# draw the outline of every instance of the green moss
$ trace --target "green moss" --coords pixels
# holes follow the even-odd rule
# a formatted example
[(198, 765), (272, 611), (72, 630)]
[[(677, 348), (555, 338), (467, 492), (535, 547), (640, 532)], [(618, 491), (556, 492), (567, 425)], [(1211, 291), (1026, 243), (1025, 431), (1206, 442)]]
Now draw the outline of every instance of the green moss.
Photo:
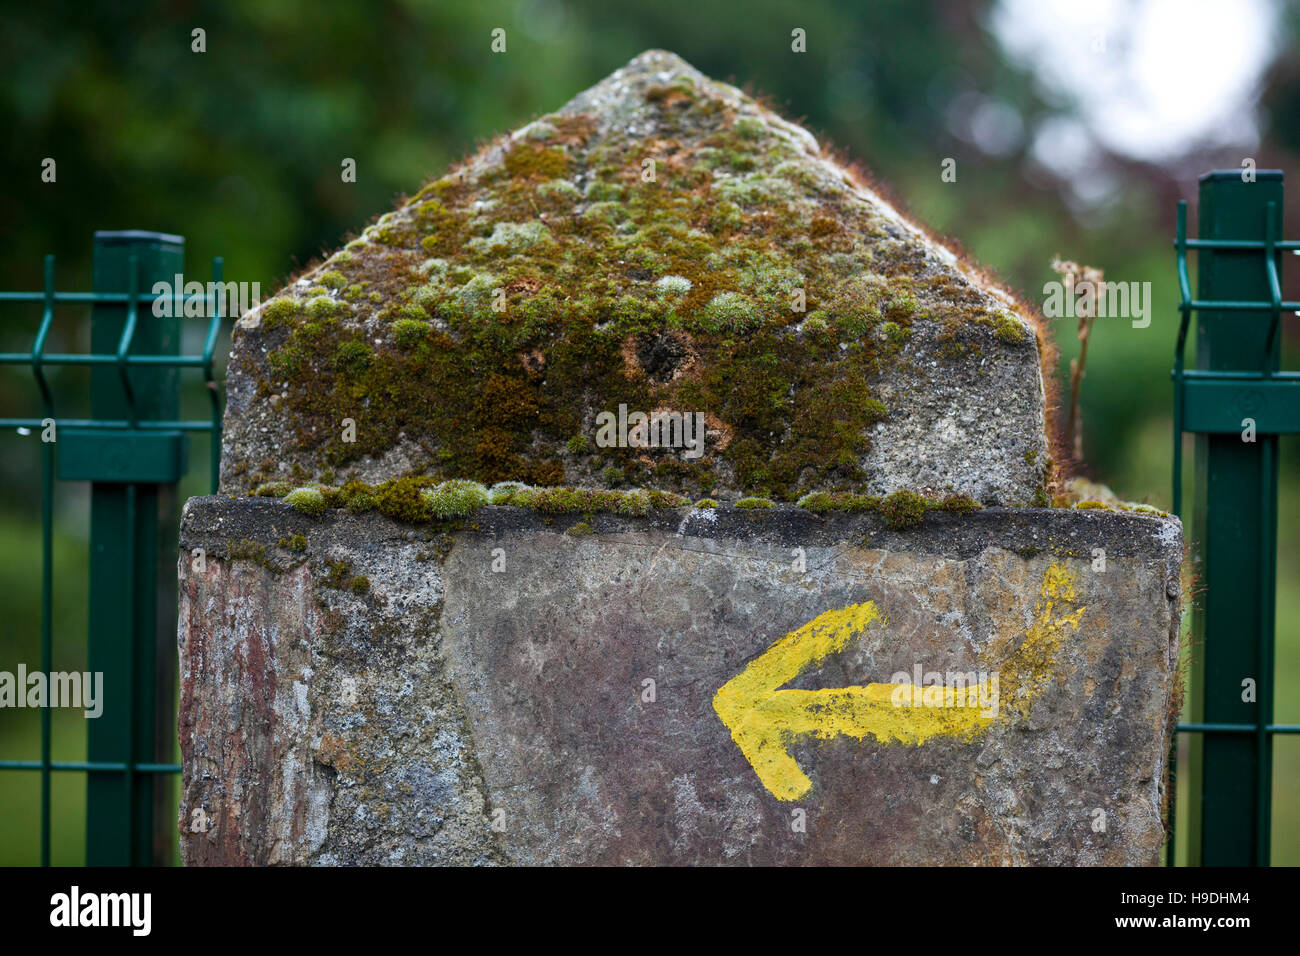
[(360, 482), (353, 481), (346, 484), (339, 490), (344, 506), (352, 513), (363, 513), (371, 511), (378, 507), (378, 496), (370, 487)]
[(453, 479), (442, 483), (432, 489), (426, 489), (422, 496), (431, 516), (438, 519), (465, 516), (480, 508), (489, 505), (489, 491), (482, 485), (471, 480)]
[(734, 508), (747, 510), (758, 509), (767, 509), (774, 506), (774, 502), (767, 498), (763, 497), (743, 497), (734, 503)]
[(796, 503), (797, 507), (821, 513), (830, 512), (833, 506), (832, 497), (828, 492), (811, 492), (800, 497)]
[(573, 183), (565, 179), (554, 179), (540, 184), (537, 188), (538, 197), (548, 199), (570, 200), (579, 198), (582, 194)]
[(281, 376), (288, 378), (294, 378), (306, 365), (309, 357), (307, 352), (300, 347), (290, 344), (277, 349), (268, 356), (268, 365), (270, 370)]
[(230, 560), (247, 560), (262, 564), (266, 563), (266, 547), (260, 543), (247, 538), (228, 541), (228, 554)]
[(927, 506), (926, 498), (913, 491), (904, 489), (894, 492), (884, 497), (880, 502), (878, 510), (891, 529), (903, 530), (919, 524), (923, 519)]
[[(396, 321), (406, 320), (427, 321), (430, 316), (425, 306), (416, 301), (398, 307), (395, 313), (388, 316)], [(419, 288), (413, 296), (422, 298), (426, 297), (427, 289)]]
[(376, 504), (381, 513), (400, 522), (415, 523), (426, 521), (430, 516), (427, 503), (422, 496), (422, 492), (430, 485), (432, 480), (418, 477), (407, 476), (385, 482), (378, 487), (376, 495)]
[(264, 483), (258, 486), (253, 493), (255, 496), (283, 498), (293, 490), (292, 486), (286, 482), (280, 481), (273, 481)]
[(1001, 314), (995, 320), (995, 335), (999, 341), (1009, 345), (1020, 345), (1026, 342), (1027, 334), (1026, 329), (1020, 321), (1009, 315)]
[(519, 493), (533, 490), (529, 486), (523, 483), (514, 481), (505, 481), (493, 485), (489, 492), (490, 504), (507, 506), (515, 504), (514, 498)]
[(504, 161), (505, 172), (511, 179), (536, 179), (551, 180), (565, 176), (569, 165), (568, 157), (559, 149), (520, 143), (506, 154)]
[(589, 535), (594, 533), (593, 527), (585, 521), (579, 521), (570, 527), (565, 533), (575, 537)]
[(734, 123), (734, 129), (737, 135), (746, 140), (756, 141), (765, 137), (768, 132), (766, 124), (754, 117), (741, 117)]
[(974, 346), (970, 343), (964, 343), (953, 340), (943, 342), (940, 346), (940, 354), (945, 360), (953, 362), (963, 360)]
[(827, 332), (829, 327), (826, 314), (823, 310), (818, 310), (808, 315), (802, 324), (803, 331), (808, 334), (821, 334)]
[(464, 516), (487, 505), (527, 507), (545, 514), (586, 513), (604, 511), (641, 516), (653, 509), (674, 509), (690, 505), (686, 497), (659, 489), (622, 491), (558, 486), (537, 488), (517, 481), (501, 482), (488, 489), (474, 481), (450, 480), (438, 483), (427, 477), (409, 476), (388, 481), (376, 488), (353, 480), (341, 487), (313, 486), (296, 489), (309, 495), (308, 505), (316, 515), (328, 508), (346, 507), (354, 512), (376, 509), (400, 522), (415, 523)]
[(363, 575), (359, 575), (352, 578), (347, 587), (354, 593), (359, 595), (367, 593), (370, 588), (369, 578)]
[(878, 496), (849, 493), (837, 493), (831, 495), (833, 507), (838, 510), (848, 513), (864, 513), (878, 510), (882, 499)]
[(902, 325), (905, 329), (910, 327), (913, 317), (919, 308), (919, 302), (913, 291), (908, 287), (893, 289), (887, 298), (884, 307), (884, 313), (891, 322)]
[(709, 498), (702, 498), (694, 503), (693, 507), (696, 509), (715, 509), (720, 506), (716, 500)]
[(408, 318), (396, 320), (390, 327), (394, 343), (400, 349), (409, 350), (428, 338), (433, 326), (429, 322)]
[(319, 319), (332, 316), (342, 308), (341, 304), (326, 295), (319, 295), (306, 302), (305, 312), (311, 317)]
[(312, 516), (320, 516), (326, 509), (326, 503), (321, 490), (315, 487), (301, 487), (293, 490), (284, 497), (284, 501), (300, 512)]
[(1097, 500), (1086, 500), (1074, 503), (1073, 508), (1080, 510), (1089, 510), (1093, 509), (1102, 510), (1113, 510), (1110, 506), (1104, 502)]
[(983, 505), (968, 495), (962, 493), (946, 496), (937, 506), (938, 510), (960, 514), (968, 514), (982, 509)]
[(307, 544), (307, 540), (305, 536), (300, 533), (287, 537), (283, 537), (279, 539), (278, 546), (283, 549), (295, 552), (301, 552), (306, 550)]
[(549, 230), (542, 222), (530, 221), (521, 223), (501, 222), (496, 223), (489, 237), (470, 239), (467, 245), (470, 250), (483, 254), (487, 253), (494, 254), (505, 253), (514, 254), (555, 245)]
[(561, 487), (547, 488), (536, 488), (529, 487), (513, 491), (509, 501), (512, 505), (529, 508), (545, 514), (558, 514), (593, 511), (597, 510), (599, 501), (596, 493), (588, 490)]
[(304, 304), (297, 298), (290, 296), (280, 296), (271, 300), (262, 310), (262, 322), (268, 330), (279, 327), (293, 317), (302, 313)]
[(442, 295), (442, 289), (433, 285), (416, 286), (410, 293), (410, 303), (399, 311), (404, 317), (422, 320), (427, 320), (430, 316), (430, 310), (436, 310)]
[(563, 487), (537, 489), (531, 488), (516, 492), (511, 499), (510, 504), (529, 508), (543, 514), (587, 513), (605, 511), (631, 516), (645, 516), (653, 509), (682, 507), (688, 503), (687, 499), (671, 493), (639, 489), (624, 491)]
[(796, 503), (798, 507), (819, 513), (841, 512), (846, 513), (864, 513), (878, 510), (882, 499), (878, 496), (849, 493), (812, 492), (800, 498)]
[(349, 578), (351, 568), (347, 562), (339, 560), (327, 560), (326, 565), (328, 571), (324, 581), (325, 586), (336, 589), (342, 589)]
[(693, 284), (690, 280), (683, 276), (675, 275), (664, 275), (655, 282), (655, 291), (662, 296), (670, 298), (676, 298), (686, 295), (691, 291)]
[(904, 326), (892, 321), (887, 321), (882, 324), (880, 328), (885, 337), (888, 344), (895, 347), (901, 347), (910, 337), (912, 333), (911, 328)]
[(644, 516), (648, 514), (652, 506), (650, 493), (643, 489), (638, 489), (622, 493), (616, 500), (614, 509), (617, 513), (628, 516)]
[(374, 357), (374, 353), (370, 346), (358, 340), (348, 340), (338, 343), (335, 355), (335, 368), (340, 372), (358, 373), (368, 367)]
[[(378, 222), (346, 268), (349, 286), (322, 273), (320, 287), (347, 291), (281, 309), (304, 320), (268, 339), (267, 391), (285, 391), (286, 456), (306, 447), (342, 475), (349, 464), (388, 453), (402, 437), (431, 452), (429, 474), (490, 484), (517, 479), (537, 486), (653, 484), (698, 496), (713, 494), (720, 481), (789, 502), (815, 487), (839, 494), (861, 486), (872, 427), (889, 413), (871, 389), (917, 319), (950, 305), (961, 321), (987, 307), (986, 296), (930, 266), (907, 245), (889, 238), (885, 219), (799, 158), (760, 121), (687, 85), (669, 85), (649, 99), (663, 123), (655, 140), (599, 134), (590, 116), (553, 116), (505, 146), (503, 162), (472, 177), (448, 176), (427, 185), (410, 203)], [(707, 410), (730, 440), (691, 463), (627, 448), (593, 449), (578, 438), (591, 428), (592, 408)], [(417, 496), (389, 487), (386, 508), (402, 520), (427, 520)], [(346, 417), (365, 423), (354, 442), (342, 443), (337, 424)], [(378, 344), (360, 325), (377, 313), (390, 323)], [(641, 183), (642, 160), (656, 158), (659, 183)], [(791, 311), (793, 289), (805, 290), (807, 315)], [(972, 355), (966, 344), (954, 342), (952, 361)]]
[(586, 198), (594, 203), (614, 201), (621, 202), (626, 198), (626, 188), (620, 184), (604, 182), (595, 179), (586, 188)]
[(729, 331), (740, 332), (754, 328), (760, 321), (758, 313), (753, 303), (744, 297), (734, 292), (723, 292), (712, 298), (691, 323), (695, 327), (703, 331), (714, 333)]
[(342, 273), (336, 270), (330, 270), (323, 273), (317, 278), (317, 282), (322, 286), (332, 289), (340, 289), (347, 285), (347, 279)]
[[(720, 156), (721, 164), (736, 172), (748, 172), (754, 170), (757, 166), (757, 159), (749, 153), (737, 150), (723, 150)], [(724, 187), (730, 184), (735, 185), (735, 179), (728, 183), (724, 182)]]
[(691, 502), (688, 498), (674, 493), (650, 488), (647, 492), (650, 498), (651, 507), (655, 509), (670, 509), (688, 506)]

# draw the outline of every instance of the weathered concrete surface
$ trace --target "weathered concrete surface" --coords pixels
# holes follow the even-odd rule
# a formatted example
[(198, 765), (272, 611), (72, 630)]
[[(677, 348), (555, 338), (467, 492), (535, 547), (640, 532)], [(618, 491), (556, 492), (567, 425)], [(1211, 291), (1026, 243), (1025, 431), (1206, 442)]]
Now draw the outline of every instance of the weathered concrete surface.
[[(797, 509), (660, 512), (642, 520), (596, 515), (590, 536), (563, 534), (578, 517), (545, 518), (514, 508), (484, 508), (457, 530), (412, 529), (376, 516), (333, 512), (310, 519), (275, 499), (191, 499), (181, 531), (182, 851), (186, 863), (911, 864), (1155, 864), (1162, 836), (1161, 805), (1176, 655), (1181, 534), (1177, 520), (1102, 511), (990, 510), (967, 516), (930, 514), (919, 528), (891, 532), (874, 516), (819, 516)], [(784, 637), (825, 613), (872, 601), (883, 617), (785, 686), (842, 689), (887, 681), (898, 671), (999, 670), (1005, 694), (998, 716), (967, 737), (937, 735), (919, 744), (849, 736), (787, 735), (782, 744), (812, 784), (798, 799), (780, 799), (762, 781), (715, 709), (715, 695)], [(1106, 571), (1093, 571), (1095, 548), (1105, 549)], [(205, 570), (193, 570), (193, 548), (205, 549)], [(306, 536), (302, 554), (276, 546)], [(195, 809), (213, 823), (195, 833)], [(1044, 626), (1060, 639), (1042, 644)]]

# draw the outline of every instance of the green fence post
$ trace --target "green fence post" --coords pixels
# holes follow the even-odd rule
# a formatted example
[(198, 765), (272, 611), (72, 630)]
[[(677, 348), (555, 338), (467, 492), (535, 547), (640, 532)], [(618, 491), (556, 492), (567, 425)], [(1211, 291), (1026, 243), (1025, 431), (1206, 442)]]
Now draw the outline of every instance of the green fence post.
[[(175, 509), (175, 485), (103, 480), (132, 470), (126, 463), (143, 445), (141, 433), (133, 428), (93, 448), (99, 464), (91, 490), (89, 670), (103, 673), (104, 711), (88, 725), (88, 760), (125, 764), (125, 771), (91, 771), (87, 781), (87, 865), (146, 865), (154, 862), (155, 808), (163, 785), (160, 775), (135, 773), (135, 763), (155, 761), (157, 706), (161, 699), (170, 704), (170, 668), (158, 668), (160, 648), (174, 648), (176, 578), (173, 561), (158, 559), (173, 552), (175, 541), (160, 542), (160, 532), (168, 532)], [(183, 270), (184, 240), (179, 236), (134, 231), (95, 233), (94, 291), (148, 294), (160, 279), (171, 283)], [(92, 418), (129, 421), (176, 420), (179, 410), (178, 368), (105, 365), (91, 368)], [(99, 303), (92, 312), (92, 351), (97, 353), (179, 355), (180, 319), (156, 317), (148, 302), (136, 309), (134, 328), (129, 328), (130, 306)]]
[[(1264, 725), (1271, 720), (1273, 622), (1276, 576), (1277, 434), (1260, 433), (1254, 442), (1244, 441), (1241, 434), (1197, 434), (1194, 530), (1199, 539), (1203, 593), (1194, 613), (1194, 632), (1203, 642), (1194, 654), (1191, 688), (1194, 722)], [(1271, 745), (1262, 730), (1258, 733), (1208, 733), (1192, 759), (1193, 788), (1200, 784), (1200, 807), (1193, 807), (1192, 862), (1210, 865), (1268, 865)], [(1254, 182), (1244, 182), (1241, 171), (1216, 171), (1201, 177), (1199, 233), (1202, 239), (1264, 241), (1269, 202), (1283, 209), (1283, 178), (1280, 171), (1257, 171)], [(1274, 371), (1279, 368), (1280, 334), (1269, 344), (1270, 313), (1258, 310), (1201, 310), (1197, 324), (1197, 368), (1207, 370)], [(1213, 301), (1269, 301), (1271, 296), (1262, 249), (1200, 249), (1198, 264), (1198, 299)], [(1246, 679), (1254, 680), (1255, 702), (1243, 699)], [(1241, 399), (1238, 418), (1251, 418), (1251, 401)]]

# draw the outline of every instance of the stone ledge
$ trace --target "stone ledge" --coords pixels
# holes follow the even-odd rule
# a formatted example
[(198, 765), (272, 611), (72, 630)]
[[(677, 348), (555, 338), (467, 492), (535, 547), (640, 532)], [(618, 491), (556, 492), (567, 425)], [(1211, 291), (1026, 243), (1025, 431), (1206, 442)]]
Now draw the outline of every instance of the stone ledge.
[(181, 548), (204, 547), (217, 554), (226, 554), (231, 538), (260, 540), (285, 534), (323, 532), (370, 544), (422, 539), (426, 534), (454, 529), (469, 534), (495, 535), (528, 531), (563, 532), (584, 520), (598, 534), (651, 530), (695, 538), (761, 538), (778, 544), (823, 543), (857, 538), (876, 546), (966, 558), (988, 547), (1035, 548), (1059, 557), (1088, 557), (1094, 546), (1118, 555), (1151, 555), (1154, 541), (1170, 562), (1174, 580), (1181, 563), (1182, 525), (1176, 517), (1100, 509), (1038, 508), (987, 508), (965, 515), (930, 511), (916, 527), (894, 532), (878, 514), (818, 513), (782, 503), (766, 509), (738, 509), (724, 505), (714, 509), (657, 509), (645, 517), (626, 517), (609, 513), (544, 515), (525, 508), (489, 505), (465, 519), (414, 525), (400, 523), (373, 512), (359, 515), (335, 508), (318, 517), (306, 516), (275, 497), (194, 497), (187, 502), (181, 530)]

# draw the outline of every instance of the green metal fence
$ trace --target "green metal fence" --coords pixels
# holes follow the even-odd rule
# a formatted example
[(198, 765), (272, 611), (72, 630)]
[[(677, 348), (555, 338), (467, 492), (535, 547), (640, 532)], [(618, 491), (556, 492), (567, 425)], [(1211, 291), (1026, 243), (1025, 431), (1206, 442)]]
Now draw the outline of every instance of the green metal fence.
[[(1252, 179), (1234, 170), (1208, 173), (1200, 179), (1199, 238), (1187, 238), (1186, 202), (1178, 203), (1176, 246), (1181, 318), (1175, 354), (1173, 478), (1174, 511), (1182, 516), (1182, 435), (1189, 431), (1197, 436), (1193, 527), (1201, 557), (1202, 598), (1194, 608), (1193, 631), (1202, 642), (1193, 660), (1188, 688), (1193, 721), (1178, 724), (1178, 732), (1191, 735), (1190, 861), (1204, 865), (1269, 865), (1273, 736), (1300, 733), (1300, 726), (1274, 724), (1274, 660), (1279, 436), (1300, 434), (1300, 373), (1280, 370), (1282, 311), (1300, 310), (1300, 303), (1281, 300), (1281, 253), (1300, 249), (1300, 242), (1282, 240), (1283, 178), (1281, 171), (1258, 171)], [(1185, 348), (1192, 312), (1198, 312), (1196, 370), (1185, 369)], [(1198, 252), (1198, 299), (1191, 296), (1187, 251)], [(1172, 824), (1177, 745), (1170, 755)], [(1169, 839), (1167, 861), (1173, 863), (1174, 839)]]
[[(41, 787), (40, 858), (49, 865), (51, 776), (54, 772), (84, 772), (87, 776), (86, 864), (93, 866), (155, 863), (156, 828), (174, 826), (161, 811), (160, 775), (179, 773), (179, 765), (159, 762), (159, 749), (174, 740), (174, 667), (159, 666), (174, 639), (176, 577), (171, 560), (175, 552), (176, 484), (188, 469), (188, 432), (208, 432), (211, 440), (211, 483), (217, 489), (221, 427), (220, 397), (212, 369), (223, 316), (224, 296), (175, 296), (178, 306), (200, 299), (209, 321), (202, 354), (181, 355), (180, 308), (167, 318), (153, 315), (154, 283), (173, 280), (183, 273), (184, 239), (168, 234), (131, 231), (95, 233), (93, 293), (56, 292), (54, 256), (46, 256), (42, 292), (0, 292), (0, 303), (41, 303), (44, 311), (30, 352), (0, 354), (0, 365), (30, 366), (42, 401), (43, 418), (0, 418), (0, 427), (42, 432), (42, 508), (41, 667), (47, 676), (52, 668), (52, 547), (55, 480), (91, 482), (89, 672), (103, 672), (103, 712), (89, 723), (87, 761), (59, 762), (51, 760), (51, 708), (41, 708), (40, 759), (0, 761), (0, 770), (39, 771)], [(91, 418), (58, 418), (46, 369), (58, 365), (90, 368)], [(92, 305), (91, 348), (87, 355), (46, 352), (56, 305)], [(179, 374), (184, 369), (200, 370), (209, 391), (211, 412), (208, 420), (179, 420)], [(213, 283), (222, 282), (222, 261), (213, 261)], [(151, 310), (141, 322), (140, 308)]]

